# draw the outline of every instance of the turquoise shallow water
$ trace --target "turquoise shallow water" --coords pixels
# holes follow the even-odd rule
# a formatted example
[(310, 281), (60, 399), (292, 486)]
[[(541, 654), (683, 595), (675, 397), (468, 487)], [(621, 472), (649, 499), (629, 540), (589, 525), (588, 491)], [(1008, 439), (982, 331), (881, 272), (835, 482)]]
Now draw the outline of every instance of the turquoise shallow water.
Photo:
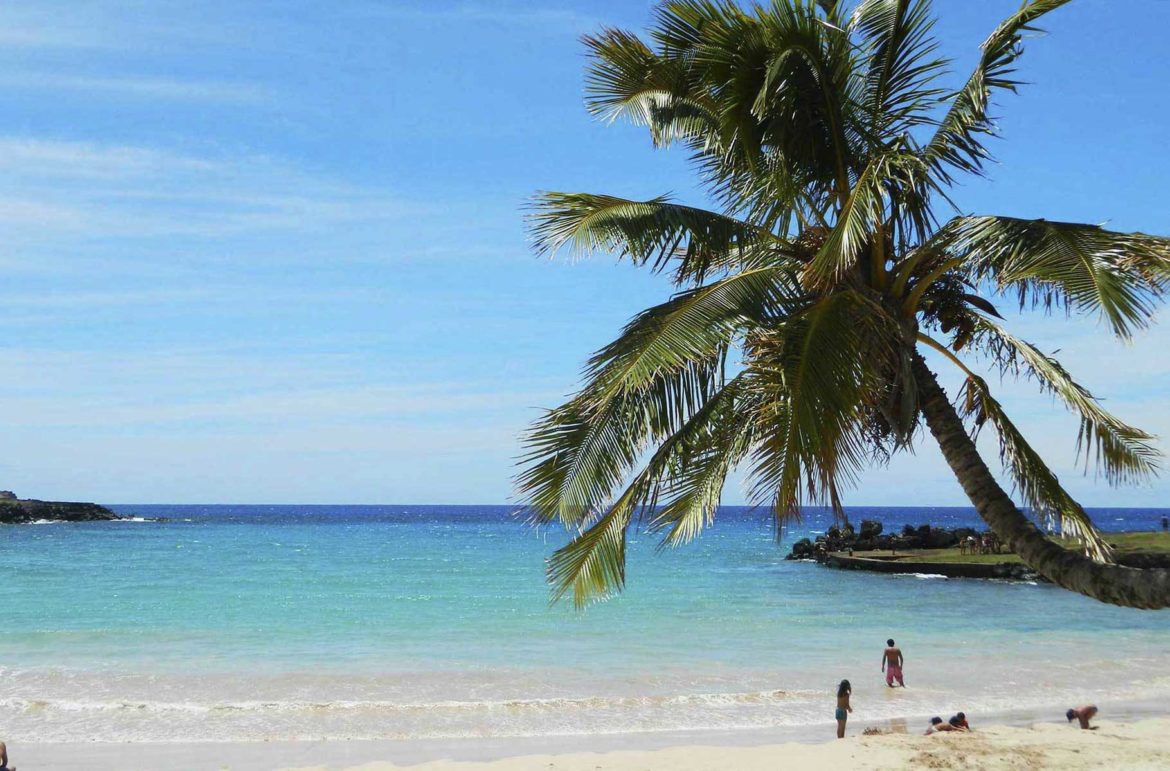
[[(564, 536), (525, 529), (502, 507), (347, 507), (121, 506), (121, 514), (168, 520), (0, 527), (5, 569), (0, 575), (0, 598), (6, 621), (0, 633), (0, 731), (21, 741), (152, 741), (286, 739), (311, 737), (416, 739), (468, 736), (543, 736), (595, 733), (761, 730), (831, 723), (831, 688), (848, 677), (869, 721), (958, 710), (987, 715), (1081, 700), (1144, 700), (1170, 696), (1170, 613), (1116, 609), (1043, 585), (855, 574), (785, 560), (761, 514), (727, 509), (716, 527), (688, 548), (656, 555), (653, 538), (635, 536), (626, 594), (582, 613), (548, 604), (542, 562)], [(876, 514), (890, 526), (908, 523), (975, 524), (973, 513), (962, 509), (858, 510), (853, 519)], [(905, 647), (909, 689), (889, 693), (880, 679), (879, 655), (889, 635)], [(1094, 514), (1107, 530), (1156, 527), (1161, 511), (1105, 509)], [(825, 529), (828, 519), (815, 513), (787, 539)]]

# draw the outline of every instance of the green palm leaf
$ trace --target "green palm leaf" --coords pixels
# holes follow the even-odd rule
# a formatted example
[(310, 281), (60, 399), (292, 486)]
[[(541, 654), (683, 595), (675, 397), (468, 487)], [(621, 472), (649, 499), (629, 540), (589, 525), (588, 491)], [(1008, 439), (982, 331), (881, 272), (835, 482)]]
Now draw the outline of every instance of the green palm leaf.
[(872, 121), (869, 130), (871, 139), (880, 142), (883, 138), (902, 134), (915, 126), (930, 122), (929, 111), (944, 91), (929, 85), (943, 73), (947, 60), (933, 56), (938, 48), (937, 42), (928, 35), (934, 26), (929, 4), (921, 0), (862, 0), (855, 9), (850, 20), (850, 29), (858, 34), (866, 51), (865, 102)]
[[(848, 271), (860, 261), (866, 249), (871, 248), (875, 230), (880, 230), (884, 223), (887, 201), (901, 197), (898, 193), (909, 191), (917, 198), (923, 198), (922, 187), (926, 181), (925, 166), (916, 154), (895, 149), (875, 156), (866, 167), (854, 185), (834, 225), (823, 245), (802, 273), (802, 279), (808, 286), (825, 288), (840, 282)], [(925, 228), (930, 220), (929, 208), (919, 205), (915, 229)]]
[(1082, 453), (1086, 463), (1093, 459), (1111, 484), (1133, 483), (1146, 480), (1157, 473), (1161, 454), (1152, 444), (1153, 436), (1122, 421), (1104, 409), (1100, 403), (1087, 389), (1075, 382), (1058, 360), (1043, 353), (1032, 344), (1014, 337), (1001, 326), (985, 318), (978, 322), (974, 344), (991, 357), (1003, 373), (1022, 374), (1039, 383), (1042, 388), (1060, 398), (1082, 420), (1077, 442), (1078, 453)]
[(666, 531), (662, 546), (677, 546), (693, 539), (714, 520), (728, 474), (751, 450), (757, 425), (758, 394), (749, 387), (751, 373), (743, 373), (729, 384), (723, 393), (732, 398), (721, 399), (715, 406), (720, 412), (711, 414), (709, 421), (701, 432), (697, 431), (679, 448), (676, 466), (664, 481), (659, 496), (667, 501), (654, 515), (650, 523), (651, 531)]
[(791, 294), (792, 278), (784, 268), (766, 268), (738, 273), (707, 286), (685, 292), (663, 304), (643, 312), (628, 325), (622, 335), (599, 352), (590, 362), (588, 386), (567, 404), (551, 412), (531, 428), (526, 441), (525, 468), (517, 478), (518, 492), (529, 497), (532, 510), (539, 521), (558, 519), (573, 525), (603, 504), (623, 481), (646, 443), (669, 435), (693, 415), (721, 384), (723, 360), (738, 331), (784, 311), (785, 304), (795, 302)]
[(1013, 90), (1021, 83), (1013, 79), (1014, 63), (1022, 55), (1021, 34), (1033, 28), (1028, 26), (1045, 14), (1065, 4), (1070, 0), (1029, 0), (1014, 14), (1001, 23), (981, 46), (982, 55), (975, 69), (963, 87), (949, 98), (950, 107), (923, 152), (924, 157), (945, 185), (953, 181), (949, 170), (979, 174), (990, 155), (981, 138), (994, 134), (994, 125), (988, 110), (993, 90)]
[(640, 475), (621, 497), (597, 520), (549, 558), (546, 570), (552, 593), (552, 601), (556, 602), (572, 590), (576, 607), (581, 608), (595, 600), (603, 599), (624, 587), (626, 532), (646, 486), (646, 480)]
[(664, 197), (641, 201), (589, 194), (546, 193), (535, 201), (529, 223), (537, 253), (551, 256), (567, 248), (578, 255), (596, 251), (615, 252), (655, 271), (662, 271), (673, 264), (676, 284), (699, 283), (710, 273), (759, 262), (782, 262), (792, 259), (788, 242), (763, 228), (705, 210), (673, 203)]
[(1111, 549), (1084, 510), (1060, 484), (1058, 479), (1010, 420), (999, 403), (992, 396), (986, 383), (982, 378), (971, 376), (966, 381), (961, 399), (965, 404), (965, 413), (979, 425), (988, 420), (993, 424), (999, 437), (1001, 463), (1010, 474), (1019, 493), (1038, 516), (1056, 516), (1060, 520), (1062, 532), (1079, 539), (1088, 555), (1101, 562), (1107, 562), (1111, 556)]
[(714, 514), (717, 498), (713, 504), (709, 493), (714, 469), (730, 468), (748, 438), (735, 434), (725, 417), (742, 411), (737, 403), (743, 393), (741, 376), (727, 383), (670, 436), (664, 439), (658, 449), (607, 510), (594, 521), (583, 520), (584, 528), (566, 545), (552, 554), (547, 567), (554, 602), (572, 590), (578, 608), (620, 590), (624, 583), (626, 532), (638, 510), (654, 507), (662, 485), (669, 484), (677, 496), (665, 514), (660, 513), (653, 522), (656, 529), (670, 524), (674, 530), (701, 527), (693, 521), (696, 517), (704, 521)]
[(583, 40), (593, 59), (586, 76), (587, 107), (592, 114), (607, 122), (623, 119), (633, 124), (649, 127), (656, 146), (664, 147), (677, 140), (701, 136), (718, 128), (718, 117), (708, 96), (692, 79), (687, 67), (677, 59), (658, 56), (636, 36), (620, 30), (608, 29), (597, 35), (586, 36)]
[(1073, 309), (1100, 313), (1119, 337), (1128, 337), (1150, 323), (1156, 302), (1170, 283), (1170, 239), (1137, 233), (1119, 233), (1093, 225), (989, 216), (960, 217), (946, 223), (934, 240), (936, 245), (956, 257), (957, 269), (971, 282), (991, 282), (998, 290), (1015, 292), (1022, 307), (1039, 304), (1046, 308), (1065, 306)]
[(711, 284), (680, 293), (667, 302), (643, 311), (627, 325), (621, 336), (597, 353), (590, 361), (586, 374), (591, 398), (604, 401), (639, 389), (662, 374), (683, 368), (692, 361), (709, 359), (725, 352), (741, 331), (780, 317), (808, 303), (790, 270), (784, 267), (765, 267), (741, 271)]
[(753, 496), (756, 500), (770, 499), (778, 522), (798, 517), (802, 503), (826, 504), (841, 512), (839, 489), (852, 483), (869, 457), (867, 438), (863, 431), (866, 412), (877, 400), (874, 361), (885, 358), (892, 343), (882, 318), (865, 299), (849, 291), (827, 297), (808, 310), (794, 315), (748, 342), (753, 353), (751, 365), (763, 394), (758, 438), (752, 472)]

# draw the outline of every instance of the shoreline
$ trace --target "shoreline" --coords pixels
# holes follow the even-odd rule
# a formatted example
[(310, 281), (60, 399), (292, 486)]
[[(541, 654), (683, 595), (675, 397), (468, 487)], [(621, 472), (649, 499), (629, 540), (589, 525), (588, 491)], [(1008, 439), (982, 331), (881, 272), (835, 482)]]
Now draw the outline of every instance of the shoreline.
[[(1126, 769), (1136, 771), (1163, 769), (1170, 750), (1170, 718), (1160, 718), (1131, 723), (1102, 723), (1097, 731), (1084, 731), (1074, 727), (1044, 724), (1028, 728), (995, 725), (976, 733), (935, 735), (893, 734), (854, 737), (816, 744), (787, 743), (748, 747), (681, 746), (653, 751), (588, 752), (565, 755), (526, 755), (483, 763), (442, 760), (410, 767), (378, 762), (350, 767), (349, 771), (395, 771), (400, 768), (427, 771), (642, 771), (646, 769), (669, 769), (673, 771), (773, 771), (780, 766), (804, 769), (849, 769), (859, 771), (881, 771), (906, 768), (1010, 770), (1021, 769)], [(317, 765), (285, 769), (289, 771), (331, 771), (335, 765)]]
[[(397, 771), (544, 771), (551, 768), (567, 771), (678, 769), (685, 771), (774, 769), (777, 757), (798, 768), (898, 769), (913, 763), (932, 768), (993, 769), (1164, 768), (1162, 758), (1170, 756), (1170, 719), (1159, 702), (1101, 703), (1104, 720), (1093, 720), (1101, 729), (1087, 732), (1065, 723), (1058, 708), (975, 720), (972, 734), (923, 736), (927, 720), (916, 716), (871, 722), (853, 715), (844, 741), (833, 738), (833, 723), (763, 730), (557, 736), (399, 740), (315, 740), (287, 741), (34, 743), (9, 740), (9, 755), (17, 767), (113, 771), (127, 767), (152, 768), (282, 769), (286, 771)], [(880, 728), (881, 735), (862, 735), (870, 727)], [(951, 766), (949, 758), (964, 758)], [(1021, 753), (1029, 760), (1020, 766)]]

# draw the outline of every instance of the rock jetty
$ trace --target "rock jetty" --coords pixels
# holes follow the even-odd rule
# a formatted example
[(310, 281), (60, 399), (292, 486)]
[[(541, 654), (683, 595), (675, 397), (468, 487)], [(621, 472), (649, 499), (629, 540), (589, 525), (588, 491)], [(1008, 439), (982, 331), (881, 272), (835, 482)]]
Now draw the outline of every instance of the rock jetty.
[(818, 554), (851, 551), (942, 549), (954, 547), (969, 536), (981, 537), (979, 532), (971, 528), (944, 529), (925, 524), (917, 527), (908, 524), (903, 527), (900, 533), (885, 533), (882, 522), (873, 520), (862, 520), (858, 531), (849, 522), (842, 527), (832, 527), (825, 534), (817, 536), (815, 541), (805, 538), (794, 543), (788, 559), (816, 559)]
[(79, 522), (115, 520), (119, 518), (113, 511), (96, 503), (44, 501), (35, 499), (20, 499), (10, 491), (0, 491), (0, 524), (24, 524), (39, 521), (62, 521)]
[[(834, 527), (814, 540), (805, 538), (795, 542), (786, 560), (809, 559), (831, 567), (887, 573), (930, 573), (951, 577), (1025, 579), (1035, 578), (1034, 572), (1024, 564), (1017, 562), (987, 563), (960, 563), (941, 561), (935, 562), (921, 552), (955, 547), (972, 535), (978, 542), (984, 535), (972, 528), (945, 529), (924, 525), (919, 526), (905, 525), (899, 533), (883, 533), (883, 523), (873, 520), (863, 520), (858, 531), (849, 523), (841, 527)], [(855, 557), (855, 552), (864, 554)]]

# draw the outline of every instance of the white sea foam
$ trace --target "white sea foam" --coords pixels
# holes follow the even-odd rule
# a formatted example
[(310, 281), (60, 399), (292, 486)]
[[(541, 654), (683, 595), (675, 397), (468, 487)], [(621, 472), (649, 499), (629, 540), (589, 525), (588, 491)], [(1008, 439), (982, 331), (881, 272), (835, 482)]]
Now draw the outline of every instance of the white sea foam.
[[(0, 671), (7, 687), (0, 704), (8, 736), (25, 741), (236, 741), (313, 739), (452, 739), (655, 733), (671, 731), (743, 731), (815, 727), (831, 723), (832, 688), (788, 688), (780, 690), (687, 691), (683, 674), (648, 680), (593, 679), (593, 691), (517, 698), (496, 696), (506, 690), (545, 691), (566, 673), (546, 672), (531, 680), (512, 681), (519, 673), (402, 673), (370, 676), (309, 674), (249, 677), (158, 675), (10, 669)], [(889, 699), (879, 678), (853, 677), (857, 717), (871, 723), (902, 718), (914, 720), (961, 706), (970, 715), (984, 716), (1024, 709), (1040, 710), (1091, 690), (1100, 701), (1144, 698), (1169, 694), (1170, 682), (1152, 681), (1146, 673), (1170, 663), (1165, 654), (1152, 650), (1147, 660), (1087, 662), (1087, 667), (1041, 656), (972, 658), (970, 672), (930, 666), (906, 671), (912, 687)], [(792, 674), (725, 671), (718, 678), (725, 682), (791, 678)], [(410, 698), (426, 689), (438, 694), (452, 689), (464, 693), (464, 698)], [(589, 689), (579, 678), (572, 690)], [(252, 692), (256, 698), (230, 698)], [(694, 673), (700, 681), (712, 676)], [(654, 687), (655, 693), (635, 692)]]
[[(611, 699), (605, 698), (399, 704), (385, 701), (195, 703), (191, 702), (112, 702), (0, 699), (9, 735), (25, 741), (225, 741), (319, 739), (423, 739), (635, 734), (683, 731), (738, 731), (816, 726), (829, 723), (829, 694), (822, 692), (795, 697), (765, 693), (694, 694), (654, 699)], [(864, 695), (864, 720), (873, 721), (923, 717), (945, 710), (941, 699), (954, 700), (931, 689), (904, 692), (896, 702), (876, 699), (855, 686), (855, 694)], [(965, 698), (962, 703), (969, 715), (981, 715), (1023, 709), (1039, 709), (1073, 693), (1060, 690), (1032, 691), (1026, 696), (1006, 691), (991, 698)]]

